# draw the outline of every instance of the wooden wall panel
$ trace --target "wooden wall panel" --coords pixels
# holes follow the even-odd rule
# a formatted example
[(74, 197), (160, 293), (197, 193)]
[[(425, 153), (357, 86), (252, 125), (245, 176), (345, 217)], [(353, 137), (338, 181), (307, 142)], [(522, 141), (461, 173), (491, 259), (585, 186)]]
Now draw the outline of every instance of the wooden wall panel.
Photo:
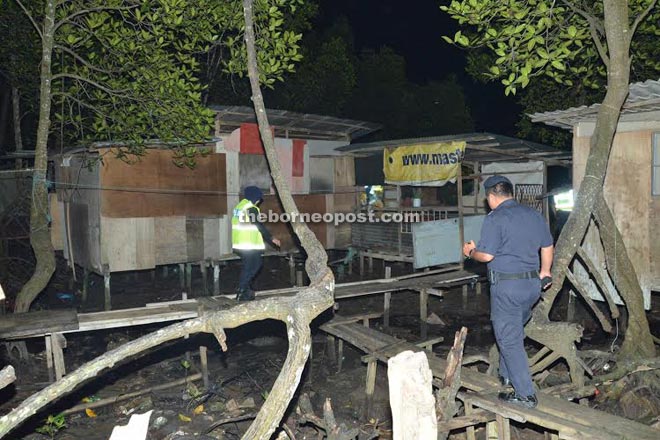
[[(312, 195), (294, 195), (294, 199), (301, 213), (320, 213), (322, 214), (326, 212), (326, 194), (314, 194)], [(297, 246), (292, 232), (288, 223), (270, 223), (266, 222), (265, 224), (274, 237), (279, 238), (282, 242), (282, 250), (288, 250), (293, 249)], [(276, 195), (266, 195), (260, 208), (262, 213), (267, 214), (269, 210), (275, 213), (282, 213), (283, 209)], [(324, 247), (327, 246), (327, 226), (322, 222), (317, 223), (308, 223), (309, 227), (315, 234)]]
[(104, 264), (108, 264), (110, 272), (141, 270), (154, 268), (156, 264), (156, 253), (154, 235), (154, 218), (117, 218), (101, 217), (102, 239), (102, 259)]
[[(58, 198), (62, 203), (62, 209), (66, 209), (65, 200), (70, 201), (69, 212), (69, 226), (71, 230), (71, 236), (74, 262), (78, 265), (99, 272), (102, 268), (101, 254), (100, 221), (100, 208), (101, 192), (99, 188), (99, 167), (98, 162), (94, 162), (95, 157), (90, 158), (77, 155), (66, 158), (67, 166), (56, 166), (56, 180), (63, 183), (57, 189)], [(68, 261), (69, 256), (66, 232), (66, 224), (63, 224), (62, 233), (64, 256)], [(62, 211), (62, 221), (65, 222), (66, 218)], [(76, 190), (70, 189), (72, 185)]]
[(50, 230), (51, 236), (51, 240), (54, 250), (64, 250), (65, 240), (65, 235), (63, 203), (58, 200), (56, 193), (49, 193), (49, 199), (51, 222)]
[(335, 164), (334, 168), (335, 176), (335, 188), (351, 187), (355, 186), (355, 169), (354, 158), (351, 156), (339, 156), (334, 158)]
[[(629, 254), (646, 297), (648, 298), (650, 270), (650, 245), (649, 228), (651, 193), (651, 159), (652, 149), (651, 145), (652, 135), (651, 131), (640, 131), (638, 132), (619, 132), (615, 137), (610, 157), (604, 189), (606, 201), (612, 210), (616, 222), (622, 234)], [(576, 190), (583, 179), (589, 148), (590, 137), (574, 137), (573, 173), (573, 185)]]
[(187, 253), (188, 261), (192, 262), (204, 260), (204, 220), (200, 218), (186, 218), (186, 233)]
[(156, 265), (160, 265), (181, 263), (187, 261), (186, 222), (186, 218), (182, 216), (174, 217), (158, 217), (154, 218), (154, 234), (156, 261)]
[[(128, 164), (108, 154), (100, 171), (100, 182), (105, 188), (119, 187), (126, 190), (102, 190), (101, 214), (106, 217), (162, 217), (186, 215), (191, 216), (218, 216), (226, 213), (226, 170), (224, 154), (212, 154), (197, 158), (196, 169), (178, 168), (172, 161), (172, 153), (167, 150), (150, 149), (138, 163)], [(199, 193), (206, 191), (210, 194)]]
[(221, 245), (220, 240), (220, 230), (221, 218), (205, 218), (203, 221), (203, 251), (204, 259), (215, 259), (219, 258)]
[(649, 282), (652, 290), (660, 291), (660, 197), (653, 197), (650, 205), (649, 226), (650, 259), (650, 267)]

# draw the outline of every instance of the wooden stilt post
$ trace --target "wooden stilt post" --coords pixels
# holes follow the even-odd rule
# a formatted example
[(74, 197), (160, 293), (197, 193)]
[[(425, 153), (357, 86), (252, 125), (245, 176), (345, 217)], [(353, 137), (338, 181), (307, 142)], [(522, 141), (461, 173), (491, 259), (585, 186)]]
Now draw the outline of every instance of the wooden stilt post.
[(427, 337), (427, 324), (426, 320), (428, 316), (428, 299), (429, 295), (427, 290), (424, 288), (420, 290), (420, 335), (423, 340)]
[[(383, 324), (385, 328), (389, 328), (390, 324), (390, 312), (391, 296), (391, 292), (385, 292), (384, 297), (384, 305), (383, 320)], [(387, 279), (391, 278), (391, 267), (386, 265), (385, 270), (385, 278)]]
[(343, 354), (344, 342), (340, 337), (337, 342), (338, 342), (337, 357), (337, 367), (338, 365), (337, 372), (341, 372), (342, 368), (343, 360), (344, 356)]
[(65, 337), (61, 333), (56, 333), (51, 335), (51, 341), (55, 378), (56, 380), (60, 380), (66, 373), (66, 371), (63, 354), (63, 349), (67, 346)]
[(374, 257), (370, 256), (368, 258), (368, 269), (369, 273), (372, 273), (373, 271), (373, 258)]
[(205, 261), (200, 261), (199, 263), (200, 269), (202, 276), (202, 283), (203, 287), (202, 292), (203, 296), (208, 296), (208, 279), (207, 266), (207, 262)]
[(199, 348), (200, 356), (201, 370), (204, 386), (207, 391), (210, 385), (209, 377), (208, 372), (208, 368), (207, 347), (205, 346), (200, 346)]
[(497, 423), (495, 422), (488, 422), (486, 426), (486, 436), (487, 440), (498, 440), (498, 434)]
[(289, 257), (290, 281), (291, 285), (295, 286), (296, 284), (296, 264), (294, 256), (294, 254), (290, 252)]
[(84, 269), (83, 267), (83, 275), (82, 296), (82, 300), (83, 304), (86, 304), (88, 296), (89, 282), (89, 269), (85, 267)]
[(476, 285), (476, 293), (477, 295), (481, 295), (482, 293), (482, 284), (481, 282), (477, 282)]
[(466, 284), (465, 283), (462, 287), (462, 305), (463, 309), (467, 309), (468, 303), (468, 285)]
[(111, 310), (111, 305), (110, 276), (110, 272), (108, 264), (104, 265), (103, 264), (104, 287), (104, 310), (108, 311)]
[(186, 263), (185, 267), (186, 269), (186, 290), (188, 294), (192, 294), (192, 263)]
[(167, 279), (169, 276), (169, 267), (168, 265), (164, 265), (163, 267), (162, 265), (162, 275), (164, 279)]
[(179, 277), (180, 287), (182, 291), (186, 289), (185, 280), (185, 264), (181, 263), (179, 265), (178, 263), (179, 271)]
[(509, 419), (502, 416), (503, 415), (496, 414), (496, 420), (498, 432), (498, 440), (511, 440), (510, 428)]
[(332, 362), (336, 364), (337, 363), (336, 346), (335, 341), (335, 337), (329, 334), (327, 335), (326, 350), (326, 355), (330, 358)]
[(49, 376), (49, 381), (54, 383), (55, 379), (55, 374), (53, 361), (52, 340), (52, 335), (49, 334), (45, 336), (46, 359)]
[(304, 280), (303, 273), (301, 270), (297, 270), (299, 271), (296, 271), (296, 286), (301, 287), (304, 285)]
[(363, 251), (359, 251), (358, 255), (359, 263), (359, 270), (361, 278), (363, 276), (364, 276), (365, 269), (364, 266), (364, 256)]
[(220, 293), (220, 266), (218, 261), (214, 261), (212, 262), (213, 268), (213, 294), (215, 295), (219, 295)]
[(375, 385), (377, 373), (377, 360), (372, 357), (368, 362), (367, 366), (366, 385), (366, 396), (365, 415), (365, 419), (369, 420), (371, 416), (373, 408), (373, 400), (375, 389)]
[[(475, 430), (474, 426), (470, 426), (466, 428), (466, 434), (467, 440), (476, 440)], [(472, 404), (469, 400), (465, 400), (464, 405), (465, 403), (465, 415), (468, 416), (472, 414), (473, 412), (473, 408)]]

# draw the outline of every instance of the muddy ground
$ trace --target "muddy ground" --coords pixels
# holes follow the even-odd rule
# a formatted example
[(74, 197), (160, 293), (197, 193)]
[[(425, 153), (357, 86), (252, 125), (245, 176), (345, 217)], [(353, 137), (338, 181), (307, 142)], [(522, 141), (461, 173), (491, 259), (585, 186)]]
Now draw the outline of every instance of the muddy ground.
[[(200, 335), (169, 344), (113, 369), (31, 419), (7, 438), (108, 439), (114, 425), (126, 423), (131, 414), (153, 410), (148, 439), (214, 438), (219, 440), (240, 438), (266, 397), (286, 356), (287, 344), (283, 326), (275, 322), (258, 322), (227, 332), (229, 351), (223, 354), (212, 336)], [(371, 438), (365, 433), (377, 431), (380, 439), (392, 438), (385, 367), (379, 366), (374, 409), (370, 417), (366, 417), (364, 386), (366, 367), (361, 361), (362, 354), (345, 344), (344, 357), (340, 373), (336, 360), (330, 356), (327, 338), (319, 331), (314, 332), (312, 365), (306, 369), (297, 398), (302, 393), (309, 395), (317, 415), (321, 415), (323, 401), (330, 397), (337, 421), (362, 429), (364, 438)], [(445, 341), (434, 349), (438, 355), (445, 356), (455, 331), (465, 325), (469, 330), (465, 348), (466, 355), (486, 353), (493, 341), (489, 317), (489, 298), (486, 285), (481, 296), (471, 289), (466, 299), (459, 288), (447, 292), (443, 298), (430, 297), (429, 312), (438, 316), (445, 324), (428, 325), (428, 338), (444, 335)], [(177, 266), (169, 266), (167, 274), (162, 270), (112, 275), (112, 309), (138, 307), (150, 302), (178, 300), (181, 296)], [(161, 327), (153, 325), (109, 331), (100, 331), (67, 335), (68, 345), (64, 354), (68, 372), (119, 344)], [(86, 400), (100, 399), (144, 389), (191, 376), (199, 371), (198, 348), (201, 344), (209, 348), (210, 387), (206, 391), (201, 381), (175, 387), (95, 409), (91, 413), (79, 412), (66, 416), (66, 427), (59, 428), (44, 422), (47, 418)], [(103, 286), (101, 277), (92, 275), (88, 304), (80, 305), (80, 281), (71, 286), (65, 264), (60, 260), (59, 269), (47, 291), (38, 298), (35, 308), (79, 307), (82, 311), (101, 311), (103, 302)], [(46, 385), (48, 380), (43, 340), (30, 340), (29, 349), (33, 356), (29, 363), (16, 364), (18, 381), (0, 393), (1, 412), (6, 412), (32, 393)], [(392, 296), (390, 329), (384, 330), (378, 320), (371, 322), (374, 327), (411, 341), (420, 341), (418, 294), (400, 291)], [(632, 408), (595, 400), (591, 403), (616, 413), (652, 423), (658, 412), (654, 389), (632, 381), (622, 386), (620, 397), (636, 387), (635, 394), (652, 392), (643, 405), (631, 398)], [(255, 284), (257, 290), (290, 286), (288, 262), (270, 256)], [(621, 340), (602, 333), (582, 305), (578, 304), (578, 320), (586, 327), (583, 348), (607, 349)], [(340, 301), (338, 313), (349, 315), (382, 310), (382, 295)], [(317, 429), (310, 425), (297, 426), (296, 401), (288, 410), (287, 423), (296, 433), (296, 439), (319, 439)], [(230, 262), (221, 270), (221, 292), (230, 293), (234, 290), (240, 268), (238, 262)], [(566, 380), (566, 368), (559, 363), (543, 385), (550, 385)], [(530, 429), (515, 429), (514, 438), (539, 440), (543, 435)], [(412, 272), (409, 264), (391, 263), (393, 276)], [(197, 268), (193, 275), (193, 297), (202, 294), (201, 277)], [(337, 283), (360, 280), (356, 263), (352, 276), (337, 273)], [(657, 306), (649, 315), (653, 329), (659, 329), (660, 311)], [(377, 260), (374, 270), (364, 278), (383, 278), (383, 266)], [(567, 303), (563, 298), (555, 308), (556, 319), (565, 316)], [(316, 326), (329, 318), (328, 313), (317, 319)], [(52, 431), (47, 435), (35, 433), (40, 428)], [(73, 299), (69, 301), (63, 293), (73, 293)], [(228, 419), (245, 420), (220, 424)]]

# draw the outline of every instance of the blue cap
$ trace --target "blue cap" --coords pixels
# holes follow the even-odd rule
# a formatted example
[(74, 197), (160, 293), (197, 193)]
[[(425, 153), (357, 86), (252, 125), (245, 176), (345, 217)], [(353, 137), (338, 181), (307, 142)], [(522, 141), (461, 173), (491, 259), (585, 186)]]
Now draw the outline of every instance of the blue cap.
[(484, 182), (484, 186), (487, 190), (488, 189), (500, 183), (507, 183), (512, 186), (513, 186), (511, 181), (506, 177), (501, 175), (494, 175), (490, 177)]
[(246, 199), (253, 203), (257, 203), (259, 201), (263, 198), (263, 194), (262, 192), (258, 187), (254, 186), (249, 186), (244, 189), (244, 194)]

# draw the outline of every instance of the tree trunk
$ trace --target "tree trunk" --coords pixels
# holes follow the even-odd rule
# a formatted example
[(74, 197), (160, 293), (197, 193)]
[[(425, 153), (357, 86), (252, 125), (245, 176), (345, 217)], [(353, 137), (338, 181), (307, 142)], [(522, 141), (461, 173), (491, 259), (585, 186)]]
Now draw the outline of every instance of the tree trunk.
[[(334, 303), (334, 277), (327, 264), (327, 253), (314, 234), (305, 223), (292, 222), (293, 228), (307, 254), (306, 271), (312, 283), (305, 294), (310, 301), (306, 306), (299, 305), (292, 310), (286, 321), (289, 338), (289, 354), (267, 400), (263, 405), (253, 423), (243, 437), (245, 439), (269, 439), (279, 424), (297, 388), (311, 348), (311, 321)], [(252, 99), (265, 152), (273, 180), (284, 209), (289, 214), (298, 214), (298, 209), (291, 195), (287, 180), (283, 178), (280, 165), (278, 161), (259, 83), (260, 76), (258, 69), (253, 20), (253, 0), (243, 0), (245, 24), (245, 36), (248, 65), (248, 72), (252, 93)]]
[(40, 110), (35, 151), (35, 162), (34, 167), (30, 216), (30, 241), (37, 262), (34, 274), (17, 295), (14, 312), (24, 312), (28, 311), (32, 302), (47, 285), (55, 269), (55, 259), (49, 229), (49, 205), (47, 184), (46, 180), (48, 157), (47, 147), (50, 127), (51, 95), (51, 80), (52, 76), (51, 63), (54, 39), (55, 0), (46, 0), (43, 32), (41, 68), (40, 79)]
[(12, 103), (13, 121), (14, 135), (15, 147), (15, 151), (22, 151), (23, 147), (21, 127), (20, 100), (20, 90), (16, 87), (12, 86)]
[(608, 69), (607, 92), (598, 112), (583, 180), (580, 185), (575, 206), (564, 227), (557, 242), (553, 271), (553, 284), (535, 310), (535, 319), (547, 320), (553, 303), (565, 280), (565, 273), (583, 239), (590, 221), (597, 195), (603, 188), (610, 153), (621, 109), (628, 93), (630, 65), (629, 51), (630, 43), (628, 20), (628, 2), (619, 0), (604, 0), (605, 26), (610, 57)]
[[(609, 58), (608, 64), (607, 93), (598, 111), (594, 133), (592, 137), (584, 175), (578, 191), (575, 207), (561, 233), (557, 243), (553, 271), (553, 285), (535, 308), (532, 318), (526, 327), (527, 336), (543, 343), (566, 358), (569, 364), (573, 381), (583, 382), (582, 373), (577, 374), (577, 357), (575, 343), (565, 346), (566, 341), (578, 341), (582, 331), (573, 325), (562, 328), (550, 323), (549, 314), (557, 294), (563, 286), (568, 268), (583, 240), (599, 199), (603, 197), (602, 193), (610, 154), (622, 107), (629, 92), (630, 68), (630, 44), (632, 37), (629, 22), (628, 1), (618, 0), (603, 0), (604, 10), (604, 20)], [(650, 334), (645, 316), (639, 325), (626, 335), (624, 346), (621, 355), (642, 356), (648, 355)], [(624, 298), (630, 298), (630, 306), (638, 319), (644, 312), (643, 308), (639, 309), (642, 296), (637, 278), (631, 275), (632, 271), (627, 274), (623, 285), (617, 285), (617, 279), (624, 281), (624, 277), (612, 278)], [(607, 205), (603, 204), (601, 217), (608, 218), (612, 215)], [(621, 237), (616, 224), (611, 220), (612, 236)], [(632, 268), (626, 252), (619, 252), (619, 256)], [(548, 339), (547, 332), (554, 332), (555, 337)]]
[(635, 359), (650, 358), (655, 356), (655, 348), (643, 302), (643, 294), (634, 268), (630, 260), (620, 233), (616, 226), (613, 216), (601, 191), (596, 201), (595, 213), (599, 226), (600, 234), (604, 248), (607, 267), (612, 279), (625, 303), (628, 313), (627, 327), (623, 344), (618, 355), (620, 359)]

